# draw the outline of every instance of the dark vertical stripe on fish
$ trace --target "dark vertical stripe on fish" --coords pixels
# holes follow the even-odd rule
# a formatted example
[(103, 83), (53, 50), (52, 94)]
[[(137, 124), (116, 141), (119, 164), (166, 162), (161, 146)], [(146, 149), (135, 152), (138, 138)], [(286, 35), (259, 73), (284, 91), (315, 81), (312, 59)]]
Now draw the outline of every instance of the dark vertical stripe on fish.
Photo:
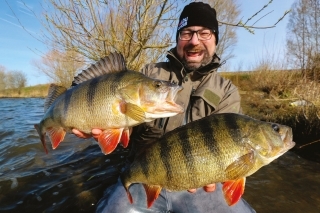
[(148, 166), (149, 164), (147, 160), (146, 155), (145, 153), (141, 154), (139, 157), (139, 161), (138, 161), (142, 170), (142, 172), (145, 176), (146, 177), (148, 178), (149, 176), (149, 166)]
[(70, 103), (73, 89), (69, 89), (71, 90), (68, 90), (65, 92), (64, 103), (63, 109), (64, 107), (63, 115), (62, 115), (58, 117), (63, 117), (63, 119), (66, 119), (67, 117), (68, 110)]
[(55, 106), (53, 109), (48, 111), (49, 113), (49, 118), (52, 118), (50, 119), (55, 120), (54, 114), (56, 114), (54, 112), (55, 108)]
[[(115, 85), (119, 85), (117, 84), (122, 81), (122, 78), (126, 75), (127, 71), (122, 71), (120, 72), (119, 72), (115, 75), (116, 77), (115, 81), (113, 82)], [(114, 88), (116, 88), (115, 86)]]
[(212, 153), (215, 154), (219, 152), (217, 149), (218, 147), (214, 145), (215, 141), (217, 141), (217, 139), (215, 137), (215, 130), (213, 125), (212, 127), (212, 122), (210, 122), (214, 119), (217, 119), (218, 122), (215, 123), (217, 127), (218, 128), (220, 120), (216, 118), (212, 117), (206, 117), (201, 120), (201, 125), (198, 130), (204, 137), (203, 143), (206, 148)]
[(168, 140), (164, 139), (162, 139), (160, 145), (160, 152), (161, 160), (164, 165), (165, 169), (167, 173), (167, 180), (169, 180), (173, 178), (172, 170), (171, 165), (169, 159), (170, 155), (169, 154), (170, 151), (168, 147)]
[(237, 122), (237, 117), (232, 114), (224, 116), (224, 123), (227, 127), (226, 129), (230, 130), (228, 132), (232, 139), (235, 140), (240, 140), (242, 138), (239, 130), (240, 128)]
[(184, 162), (188, 171), (188, 173), (191, 175), (188, 177), (192, 178), (189, 180), (196, 183), (197, 181), (197, 175), (193, 175), (197, 173), (197, 169), (195, 164), (195, 160), (193, 155), (192, 152), (192, 147), (190, 139), (191, 138), (187, 135), (186, 135), (184, 131), (179, 131), (178, 134), (179, 141), (181, 142), (183, 155), (184, 157)]
[(93, 78), (90, 83), (89, 86), (87, 93), (87, 101), (89, 109), (93, 107), (93, 104), (94, 100), (98, 85), (99, 79), (97, 78)]
[[(116, 94), (117, 91), (119, 86), (119, 82), (122, 82), (122, 78), (125, 76), (126, 72), (127, 71), (123, 71), (116, 73), (116, 75), (111, 76), (114, 77), (107, 82), (110, 82), (111, 84), (110, 88), (109, 86), (110, 90), (111, 95), (112, 94)], [(124, 80), (123, 82), (125, 82)]]

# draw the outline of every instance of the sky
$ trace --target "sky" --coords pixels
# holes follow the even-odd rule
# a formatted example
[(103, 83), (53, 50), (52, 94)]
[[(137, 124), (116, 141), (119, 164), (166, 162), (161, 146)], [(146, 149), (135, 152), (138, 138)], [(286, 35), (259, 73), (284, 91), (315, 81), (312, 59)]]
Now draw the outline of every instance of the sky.
[[(37, 39), (42, 32), (42, 27), (35, 15), (40, 16), (43, 11), (41, 4), (41, 0), (0, 0), (0, 65), (4, 66), (7, 70), (16, 70), (24, 72), (27, 77), (27, 84), (28, 86), (46, 83), (49, 81), (46, 76), (37, 70), (32, 63), (33, 61), (40, 60), (42, 54), (47, 52), (47, 46)], [(286, 39), (286, 28), (289, 17), (288, 14), (275, 28), (260, 30), (256, 29), (254, 34), (249, 33), (246, 29), (240, 28), (237, 30), (238, 42), (234, 49), (233, 53), (235, 57), (228, 60), (226, 65), (230, 71), (234, 71), (240, 69), (245, 70), (257, 62), (257, 58), (263, 57), (268, 52), (274, 52), (277, 54), (284, 54)], [(261, 13), (258, 18), (271, 12), (254, 25), (256, 26), (263, 27), (271, 26), (283, 15), (285, 11), (290, 9), (295, 0), (273, 0), (272, 4)], [(241, 12), (240, 18), (245, 21), (262, 8), (270, 0), (238, 0)], [(36, 14), (32, 14), (28, 8), (29, 8)]]

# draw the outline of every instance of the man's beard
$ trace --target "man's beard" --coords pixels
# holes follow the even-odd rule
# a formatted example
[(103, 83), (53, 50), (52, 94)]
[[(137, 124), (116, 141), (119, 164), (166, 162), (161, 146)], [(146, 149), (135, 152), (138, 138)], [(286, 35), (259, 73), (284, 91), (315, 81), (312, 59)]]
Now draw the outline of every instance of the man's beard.
[[(189, 61), (189, 63), (183, 56), (182, 63), (189, 73), (190, 72), (194, 71), (208, 64), (212, 61), (212, 56), (209, 55), (208, 51), (204, 48), (203, 48), (199, 51), (203, 51), (204, 55), (203, 59), (199, 62), (193, 62)], [(200, 50), (197, 48), (190, 48), (186, 47), (186, 51), (189, 50)]]

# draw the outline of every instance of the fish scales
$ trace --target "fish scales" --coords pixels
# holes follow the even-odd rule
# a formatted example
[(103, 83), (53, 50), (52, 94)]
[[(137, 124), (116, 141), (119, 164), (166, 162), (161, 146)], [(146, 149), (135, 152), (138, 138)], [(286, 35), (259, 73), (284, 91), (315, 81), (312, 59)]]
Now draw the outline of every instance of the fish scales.
[[(114, 124), (114, 127), (118, 126), (120, 121), (124, 119), (125, 115), (117, 113), (115, 117), (115, 112), (109, 102), (112, 102), (116, 93), (121, 87), (126, 86), (126, 84), (121, 84), (119, 81), (123, 78), (123, 72), (121, 72), (122, 75), (106, 75), (100, 78), (97, 78), (87, 82), (84, 82), (82, 87), (79, 87), (73, 91), (69, 102), (68, 111), (65, 122), (66, 126), (76, 126), (84, 132), (90, 133), (92, 128), (96, 126), (96, 128), (105, 126), (106, 123)], [(80, 103), (76, 100), (87, 100)], [(72, 110), (76, 108), (81, 110)]]
[[(205, 185), (214, 182), (221, 182), (227, 179), (238, 178), (237, 174), (227, 173), (224, 172), (228, 166), (238, 158), (246, 154), (250, 151), (245, 144), (246, 140), (239, 140), (246, 135), (250, 135), (250, 132), (244, 133), (237, 131), (241, 126), (249, 126), (243, 131), (249, 131), (258, 125), (257, 121), (252, 122), (252, 120), (245, 117), (239, 120), (232, 116), (213, 116), (210, 118), (204, 118), (199, 122), (192, 125), (192, 128), (181, 127), (168, 133), (157, 142), (147, 149), (143, 154), (144, 161), (139, 163), (134, 162), (131, 169), (136, 175), (130, 174), (130, 177), (137, 176), (138, 182), (146, 182), (151, 185), (160, 185), (170, 190), (177, 191), (189, 188), (196, 188), (200, 185)], [(143, 164), (144, 169), (143, 176), (138, 175)], [(138, 159), (142, 158), (139, 155)], [(143, 177), (143, 180), (138, 179)], [(221, 154), (223, 149), (223, 155)], [(133, 179), (131, 182), (135, 182)]]
[(182, 88), (181, 86), (165, 81), (150, 78), (139, 72), (127, 70), (122, 54), (117, 53), (113, 53), (102, 59), (77, 75), (72, 83), (72, 87), (68, 89), (51, 83), (49, 89), (48, 96), (45, 102), (45, 114), (39, 123), (34, 125), (39, 135), (46, 152), (45, 139), (45, 133), (49, 136), (53, 150), (57, 147), (64, 138), (66, 133), (75, 130), (80, 131), (84, 133), (91, 134), (92, 129), (99, 129), (103, 130), (98, 138), (98, 142), (104, 154), (109, 154), (114, 150), (119, 142), (125, 147), (127, 147), (130, 135), (128, 129), (144, 122), (152, 121), (157, 118), (161, 118), (170, 117), (183, 112), (183, 108), (174, 101), (176, 95)]
[(99, 78), (96, 78), (92, 79), (89, 83), (87, 92), (87, 96), (85, 100), (86, 100), (88, 105), (89, 109), (95, 106), (94, 103), (94, 99), (96, 96), (99, 97), (96, 95), (99, 85)]
[(210, 184), (220, 182), (224, 182), (223, 189), (226, 201), (230, 205), (235, 204), (241, 197), (244, 191), (245, 178), (271, 162), (293, 147), (295, 144), (292, 140), (292, 128), (278, 124), (260, 121), (241, 114), (229, 113), (211, 115), (187, 124), (167, 133), (162, 137), (146, 148), (143, 152), (138, 155), (130, 166), (121, 176), (121, 180), (128, 194), (129, 201), (134, 202), (129, 190), (130, 185), (134, 183), (143, 183), (147, 194), (147, 206), (150, 207), (159, 194), (162, 188), (173, 191), (178, 191), (196, 188)]
[[(219, 171), (226, 167), (227, 162), (226, 162), (225, 158), (233, 159), (235, 151), (238, 151), (239, 146), (233, 143), (238, 139), (234, 138), (230, 131), (227, 131), (226, 122), (223, 117), (216, 119), (203, 119), (201, 123), (197, 123), (191, 128), (181, 131), (176, 135), (181, 136), (174, 140), (178, 140), (182, 143), (175, 143), (175, 146), (167, 147), (168, 152), (172, 153), (169, 159), (171, 159), (169, 170), (169, 173), (180, 168), (179, 173), (174, 175), (170, 175), (167, 180), (171, 183), (178, 183), (185, 186), (189, 185), (190, 189), (196, 187), (199, 183), (208, 184), (212, 182), (212, 179), (207, 177), (212, 177), (213, 174), (217, 178), (226, 178), (220, 174), (215, 174), (215, 171)], [(231, 149), (225, 156), (221, 155), (220, 156), (221, 150), (227, 150)], [(215, 125), (226, 131), (219, 131), (215, 134)], [(173, 190), (177, 190), (176, 185), (173, 188), (167, 187)], [(181, 179), (183, 179), (185, 183), (181, 184)], [(211, 162), (217, 162), (213, 166)], [(225, 141), (220, 143), (216, 141)], [(183, 162), (179, 159), (184, 159), (184, 162)], [(204, 176), (205, 173), (209, 175)], [(172, 168), (174, 164), (175, 168)]]

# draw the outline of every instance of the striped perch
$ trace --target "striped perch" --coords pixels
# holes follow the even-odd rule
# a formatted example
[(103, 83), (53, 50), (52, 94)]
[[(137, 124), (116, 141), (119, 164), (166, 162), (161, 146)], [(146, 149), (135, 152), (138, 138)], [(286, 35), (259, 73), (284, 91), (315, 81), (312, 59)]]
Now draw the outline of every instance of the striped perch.
[(127, 147), (129, 140), (129, 129), (130, 127), (162, 117), (169, 117), (183, 112), (183, 108), (174, 102), (175, 95), (183, 88), (169, 82), (152, 79), (139, 72), (127, 70), (123, 56), (118, 53), (113, 53), (90, 66), (75, 77), (72, 88), (68, 89), (53, 84), (50, 86), (48, 96), (45, 103), (45, 114), (40, 123), (35, 125), (46, 153), (48, 153), (45, 143), (45, 134), (47, 133), (51, 141), (53, 150), (64, 140), (66, 132), (70, 132), (74, 128), (91, 135), (91, 129), (96, 128), (104, 130), (98, 139), (98, 142), (104, 154), (109, 154), (115, 149), (120, 141), (124, 147)]
[(121, 175), (121, 180), (127, 192), (129, 200), (132, 204), (133, 200), (129, 190), (129, 186), (134, 183), (143, 183), (147, 196), (147, 207), (149, 208), (157, 198), (162, 188), (172, 191), (178, 191), (201, 187), (210, 184), (220, 182), (224, 182), (223, 188), (226, 202), (230, 205), (235, 204), (241, 197), (244, 191), (245, 182), (245, 178), (291, 149), (295, 144), (292, 140), (292, 131), (290, 127), (278, 124), (260, 121), (244, 115), (231, 113), (215, 114), (187, 124), (168, 133), (145, 149), (134, 161), (128, 169)]

